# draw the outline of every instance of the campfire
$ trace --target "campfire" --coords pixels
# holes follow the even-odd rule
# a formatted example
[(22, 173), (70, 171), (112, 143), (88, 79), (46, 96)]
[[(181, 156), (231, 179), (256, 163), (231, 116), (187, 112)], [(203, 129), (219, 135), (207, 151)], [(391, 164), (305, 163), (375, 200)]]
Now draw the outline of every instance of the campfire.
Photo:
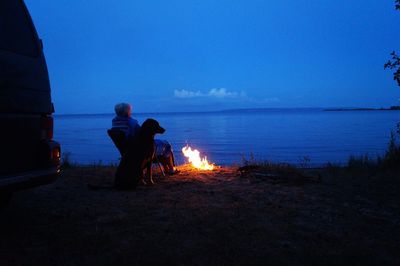
[(214, 164), (209, 163), (206, 156), (203, 158), (201, 158), (200, 153), (197, 149), (192, 150), (192, 149), (189, 145), (186, 146), (182, 148), (182, 153), (183, 153), (185, 157), (187, 157), (189, 162), (194, 168), (202, 170), (213, 170), (215, 166)]

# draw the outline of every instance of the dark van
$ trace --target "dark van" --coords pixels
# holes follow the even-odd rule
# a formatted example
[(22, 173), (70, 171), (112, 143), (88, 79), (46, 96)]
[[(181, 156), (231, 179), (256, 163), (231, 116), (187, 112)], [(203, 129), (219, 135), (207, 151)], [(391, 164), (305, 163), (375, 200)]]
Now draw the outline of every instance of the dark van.
[(0, 0), (0, 204), (8, 200), (14, 191), (21, 189), (49, 183), (55, 180), (60, 171), (60, 145), (53, 140), (53, 117), (54, 109), (51, 99), (51, 94), (48, 73), (41, 40), (39, 39), (28, 11), (22, 0)]

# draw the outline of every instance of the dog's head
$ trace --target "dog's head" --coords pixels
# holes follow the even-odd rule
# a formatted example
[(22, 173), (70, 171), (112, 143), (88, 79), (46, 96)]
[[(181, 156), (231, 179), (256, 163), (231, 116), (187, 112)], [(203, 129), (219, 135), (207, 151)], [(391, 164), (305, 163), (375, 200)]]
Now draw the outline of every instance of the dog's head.
[(141, 127), (141, 129), (144, 133), (149, 135), (162, 134), (165, 132), (165, 129), (161, 127), (157, 121), (153, 119), (149, 118), (144, 121)]

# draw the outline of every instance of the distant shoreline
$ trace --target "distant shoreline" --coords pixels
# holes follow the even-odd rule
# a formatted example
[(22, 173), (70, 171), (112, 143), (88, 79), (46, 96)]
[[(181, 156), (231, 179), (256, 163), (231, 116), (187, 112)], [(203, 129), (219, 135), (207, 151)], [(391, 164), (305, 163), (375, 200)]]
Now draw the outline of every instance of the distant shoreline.
[[(164, 115), (187, 114), (211, 114), (216, 113), (214, 114), (233, 113), (251, 113), (255, 112), (276, 111), (400, 111), (400, 106), (392, 106), (389, 108), (347, 108), (343, 107), (337, 108), (326, 108), (320, 107), (306, 108), (308, 107), (302, 108), (254, 108), (232, 109), (215, 110), (201, 111), (179, 111), (157, 112), (140, 112), (134, 114), (136, 115), (160, 115), (160, 114)], [(111, 112), (109, 113), (88, 113), (56, 114), (54, 115), (59, 117), (68, 116), (72, 117), (75, 116), (111, 116), (115, 113)]]
[(400, 111), (400, 106), (393, 106), (389, 108), (335, 108), (323, 109), (323, 111), (359, 111)]

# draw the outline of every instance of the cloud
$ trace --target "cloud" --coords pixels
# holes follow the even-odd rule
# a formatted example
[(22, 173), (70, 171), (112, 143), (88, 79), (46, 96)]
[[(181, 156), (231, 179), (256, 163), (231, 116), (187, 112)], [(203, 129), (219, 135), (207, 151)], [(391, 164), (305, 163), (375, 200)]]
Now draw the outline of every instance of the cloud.
[(208, 96), (216, 97), (220, 98), (231, 97), (243, 97), (247, 95), (243, 92), (243, 91), (239, 93), (237, 92), (232, 92), (228, 91), (224, 88), (213, 88), (215, 89), (211, 89), (208, 93)]
[(190, 91), (183, 89), (181, 90), (174, 90), (174, 97), (179, 98), (187, 98), (200, 97), (204, 95), (199, 91), (193, 92), (195, 91)]
[(191, 91), (183, 89), (179, 90), (174, 90), (174, 97), (179, 98), (188, 98), (203, 97), (224, 98), (233, 98), (244, 97), (247, 95), (242, 91), (243, 92), (238, 92), (228, 91), (227, 89), (223, 88), (215, 88), (211, 89), (207, 92), (195, 91)]

